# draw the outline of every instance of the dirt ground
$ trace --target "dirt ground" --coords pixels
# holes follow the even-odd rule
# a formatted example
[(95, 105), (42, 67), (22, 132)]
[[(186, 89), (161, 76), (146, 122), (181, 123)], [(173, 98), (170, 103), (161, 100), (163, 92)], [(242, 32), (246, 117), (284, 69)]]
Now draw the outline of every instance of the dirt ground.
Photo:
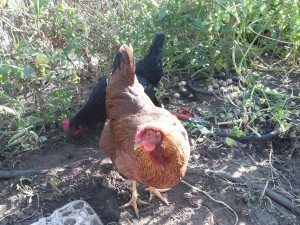
[[(10, 166), (1, 169), (11, 169), (13, 164), (14, 169), (22, 170), (27, 169), (46, 170), (46, 174), (0, 180), (0, 225), (23, 225), (30, 224), (45, 216), (49, 216), (54, 210), (73, 200), (82, 199), (88, 202), (100, 217), (104, 224), (121, 224), (125, 225), (134, 224), (183, 224), (194, 225), (203, 224), (208, 225), (212, 224), (227, 225), (235, 224), (235, 215), (225, 206), (181, 182), (169, 191), (163, 194), (170, 203), (168, 207), (155, 198), (146, 206), (140, 206), (140, 220), (135, 215), (132, 208), (121, 209), (120, 206), (129, 201), (131, 192), (131, 181), (121, 176), (98, 146), (101, 126), (87, 130), (84, 134), (76, 136), (67, 135), (60, 129), (52, 125), (45, 134), (48, 138), (48, 142), (39, 151), (22, 153), (11, 160)], [(289, 225), (300, 224), (300, 217), (263, 195), (263, 190), (246, 185), (236, 184), (214, 175), (213, 172), (223, 172), (235, 177), (242, 177), (262, 186), (268, 184), (267, 188), (281, 195), (294, 200), (300, 198), (300, 155), (298, 139), (282, 138), (276, 138), (269, 142), (241, 143), (234, 147), (225, 147), (223, 138), (214, 137), (209, 141), (193, 144), (188, 170), (184, 181), (191, 185), (208, 193), (213, 198), (231, 207), (238, 216), (238, 225), (264, 225), (268, 224)], [(211, 96), (200, 96), (188, 100), (188, 95), (181, 100), (186, 103), (186, 107), (206, 107), (206, 111), (213, 110), (216, 105), (220, 104), (218, 98)], [(141, 198), (146, 200), (149, 196), (144, 190), (145, 186), (140, 184), (138, 188)]]

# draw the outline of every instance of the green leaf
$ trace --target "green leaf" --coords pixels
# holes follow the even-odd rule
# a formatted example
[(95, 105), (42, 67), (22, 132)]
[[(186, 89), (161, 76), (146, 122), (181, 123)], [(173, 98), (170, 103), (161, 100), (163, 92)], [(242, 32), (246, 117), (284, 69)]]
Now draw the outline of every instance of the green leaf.
[(8, 76), (11, 68), (10, 65), (6, 64), (2, 64), (0, 67), (0, 82), (3, 83), (7, 81), (8, 80)]
[(260, 11), (262, 14), (266, 14), (266, 13), (268, 9), (266, 4), (262, 4), (260, 7)]
[(24, 45), (25, 47), (25, 41), (24, 40), (20, 40), (17, 45), (17, 47), (16, 45), (17, 49), (21, 49)]
[(295, 17), (291, 19), (290, 25), (292, 30), (296, 31), (300, 31), (300, 16), (295, 16)]
[(236, 141), (228, 137), (226, 137), (226, 144), (231, 147), (234, 146), (236, 146), (237, 145)]
[(30, 116), (28, 119), (28, 125), (31, 124), (35, 125), (36, 124), (42, 121), (42, 119), (38, 117)]
[(167, 11), (167, 6), (165, 5), (158, 11), (160, 12), (159, 17), (159, 19), (163, 19), (166, 15)]
[(24, 68), (23, 66), (23, 74), (25, 78), (30, 78), (33, 73), (33, 68), (29, 66), (25, 66)]
[(224, 67), (223, 63), (224, 65), (224, 63), (222, 58), (218, 58), (220, 59), (216, 60), (215, 66), (218, 72), (220, 72)]
[(13, 67), (12, 69), (12, 73), (13, 77), (17, 80), (21, 78), (23, 74), (21, 70), (20, 72), (20, 68), (16, 67)]

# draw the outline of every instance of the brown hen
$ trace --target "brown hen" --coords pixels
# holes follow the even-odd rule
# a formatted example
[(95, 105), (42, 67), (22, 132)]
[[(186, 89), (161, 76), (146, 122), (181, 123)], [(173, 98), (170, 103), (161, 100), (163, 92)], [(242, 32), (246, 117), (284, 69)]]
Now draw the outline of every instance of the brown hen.
[(168, 201), (162, 196), (157, 188), (169, 188), (175, 185), (182, 179), (185, 174), (190, 153), (190, 149), (187, 132), (177, 118), (166, 110), (155, 106), (150, 99), (144, 92), (143, 88), (139, 83), (135, 75), (135, 65), (133, 52), (132, 48), (126, 45), (122, 45), (115, 57), (112, 74), (108, 78), (108, 85), (106, 91), (106, 108), (108, 119), (102, 132), (100, 143), (100, 148), (108, 154), (118, 171), (124, 176), (133, 180), (132, 199), (122, 207), (132, 206), (139, 217), (137, 203), (147, 204), (139, 199), (136, 189), (136, 181), (143, 183), (150, 186), (146, 190), (150, 192), (150, 200), (153, 194), (160, 198), (164, 203), (168, 204)]

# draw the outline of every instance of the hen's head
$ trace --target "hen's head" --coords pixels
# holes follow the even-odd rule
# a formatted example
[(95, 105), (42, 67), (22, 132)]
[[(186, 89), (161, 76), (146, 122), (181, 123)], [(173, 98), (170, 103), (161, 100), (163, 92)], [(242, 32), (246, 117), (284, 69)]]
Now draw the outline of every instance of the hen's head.
[(158, 130), (151, 128), (144, 128), (138, 130), (136, 136), (135, 135), (135, 140), (134, 149), (136, 149), (140, 147), (142, 147), (147, 151), (153, 151), (157, 145), (161, 145), (162, 141), (162, 133)]
[(66, 132), (70, 132), (76, 135), (81, 133), (83, 130), (84, 129), (80, 127), (76, 127), (72, 126), (69, 118), (64, 118), (62, 121), (62, 126), (64, 131)]

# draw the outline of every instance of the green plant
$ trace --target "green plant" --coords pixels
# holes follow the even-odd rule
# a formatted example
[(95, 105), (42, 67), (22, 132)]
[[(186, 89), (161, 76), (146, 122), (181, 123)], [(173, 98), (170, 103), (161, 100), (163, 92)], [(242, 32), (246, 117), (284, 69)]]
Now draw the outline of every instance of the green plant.
[[(209, 74), (212, 81), (214, 73), (224, 72), (228, 75), (235, 72), (247, 86), (251, 91), (243, 96), (243, 114), (250, 117), (249, 125), (252, 129), (260, 116), (270, 114), (273, 121), (279, 123), (283, 128), (287, 126), (284, 115), (291, 113), (288, 103), (289, 96), (277, 98), (279, 95), (264, 91), (259, 94), (257, 90), (262, 89), (252, 82), (247, 70), (255, 68), (260, 70), (297, 72), (299, 49), (299, 7), (296, 2), (287, 0), (281, 1), (226, 1), (220, 0), (207, 2), (202, 0), (182, 1), (166, 1), (162, 0), (150, 1), (118, 1), (63, 3), (54, 5), (52, 1), (38, 0), (31, 0), (14, 4), (9, 1), (0, 13), (0, 31), (3, 35), (0, 51), (0, 65), (1, 111), (0, 120), (8, 124), (0, 139), (7, 146), (10, 138), (15, 134), (33, 126), (29, 131), (35, 132), (39, 137), (41, 130), (35, 129), (51, 121), (59, 121), (62, 117), (71, 115), (70, 108), (73, 97), (78, 93), (72, 88), (87, 77), (96, 80), (101, 76), (109, 74), (111, 65), (115, 52), (122, 43), (132, 43), (137, 59), (145, 54), (148, 45), (156, 33), (163, 31), (166, 35), (166, 42), (163, 53), (164, 69), (164, 76), (169, 81), (172, 76), (193, 76), (200, 73)], [(99, 64), (96, 70), (90, 70), (92, 56), (96, 58)], [(158, 97), (167, 92), (159, 86)], [(268, 106), (263, 106), (258, 101), (264, 101)], [(197, 124), (190, 125), (201, 131)], [(276, 106), (273, 101), (279, 101)]]
[(51, 196), (48, 199), (51, 201), (55, 200), (59, 200), (59, 198), (63, 196), (64, 193), (63, 192), (59, 187), (59, 181), (56, 177), (52, 177), (48, 182), (49, 186), (50, 185), (52, 192)]

